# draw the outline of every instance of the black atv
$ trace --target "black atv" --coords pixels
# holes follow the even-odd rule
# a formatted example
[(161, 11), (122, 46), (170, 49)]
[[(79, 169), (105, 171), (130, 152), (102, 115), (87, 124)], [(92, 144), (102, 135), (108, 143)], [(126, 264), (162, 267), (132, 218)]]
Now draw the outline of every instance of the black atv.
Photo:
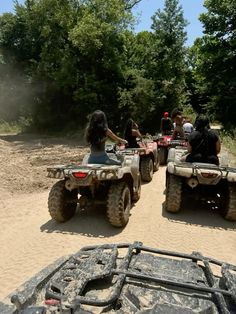
[(144, 246), (139, 241), (132, 244), (107, 244), (99, 246), (84, 247), (76, 254), (62, 258), (42, 271), (0, 303), (0, 314), (48, 314), (54, 314), (59, 313), (63, 314), (102, 313), (147, 313), (159, 313), (163, 314), (174, 313), (184, 314), (193, 313), (209, 314), (220, 313), (236, 313), (236, 266), (203, 256), (197, 252), (190, 254), (178, 253), (156, 249)]

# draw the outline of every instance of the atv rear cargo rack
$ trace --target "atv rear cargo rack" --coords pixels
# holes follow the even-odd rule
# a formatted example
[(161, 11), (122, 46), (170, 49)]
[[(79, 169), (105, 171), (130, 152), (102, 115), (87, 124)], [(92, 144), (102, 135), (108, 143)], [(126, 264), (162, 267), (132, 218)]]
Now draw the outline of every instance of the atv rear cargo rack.
[[(44, 270), (19, 289), (10, 295), (8, 299), (0, 303), (0, 314), (7, 314), (20, 313), (24, 314), (33, 313), (52, 313), (56, 310), (60, 313), (106, 313), (166, 313), (236, 313), (236, 266), (211, 258), (205, 257), (198, 252), (187, 254), (174, 252), (146, 247), (139, 241), (132, 244), (125, 243), (117, 244), (108, 244), (84, 247), (77, 253)], [(9, 304), (10, 298), (17, 308)]]

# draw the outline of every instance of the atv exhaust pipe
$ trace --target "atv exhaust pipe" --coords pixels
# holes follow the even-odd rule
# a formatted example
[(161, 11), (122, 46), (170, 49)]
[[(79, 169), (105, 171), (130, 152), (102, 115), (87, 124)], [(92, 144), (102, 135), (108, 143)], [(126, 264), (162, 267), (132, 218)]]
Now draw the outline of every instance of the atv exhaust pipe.
[(198, 184), (198, 180), (195, 178), (189, 178), (187, 181), (187, 183), (192, 189), (196, 187)]

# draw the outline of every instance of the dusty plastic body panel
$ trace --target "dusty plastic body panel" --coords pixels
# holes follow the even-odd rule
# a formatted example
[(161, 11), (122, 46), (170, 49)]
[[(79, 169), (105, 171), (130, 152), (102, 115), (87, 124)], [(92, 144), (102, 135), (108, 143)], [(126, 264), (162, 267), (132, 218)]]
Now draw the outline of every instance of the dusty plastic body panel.
[(186, 148), (187, 146), (187, 140), (185, 139), (179, 139), (173, 140), (172, 138), (172, 134), (163, 135), (159, 134), (154, 140), (157, 144), (158, 147), (160, 151), (160, 164), (166, 164), (167, 162), (168, 157), (168, 153), (171, 148), (175, 148), (180, 147)]
[[(140, 157), (140, 163), (139, 167), (141, 172), (141, 176), (143, 181), (149, 182), (152, 180), (153, 172), (158, 170), (160, 161), (159, 160), (159, 149), (156, 142), (151, 138), (146, 137), (148, 138), (143, 138), (141, 142), (140, 140), (138, 143), (140, 147), (132, 148), (127, 148), (123, 147), (122, 151), (126, 154), (132, 154), (137, 153)], [(151, 165), (147, 162), (150, 161)], [(149, 171), (149, 176), (148, 174)]]
[(185, 200), (191, 197), (212, 206), (212, 208), (217, 209), (226, 220), (232, 221), (236, 221), (236, 168), (228, 166), (227, 159), (222, 156), (219, 157), (220, 164), (218, 165), (205, 163), (189, 162), (185, 162), (186, 158), (187, 150), (178, 148), (170, 148), (168, 156), (168, 161), (166, 173), (166, 194), (165, 207), (166, 211), (173, 213), (179, 212)]
[(50, 214), (53, 219), (60, 223), (65, 222), (72, 218), (75, 215), (78, 204), (80, 209), (84, 210), (93, 207), (99, 206), (104, 208), (109, 222), (115, 227), (123, 227), (128, 223), (132, 204), (139, 200), (141, 193), (141, 176), (139, 166), (140, 162), (140, 158), (139, 154), (134, 152), (128, 154), (118, 151), (117, 152), (107, 153), (121, 163), (117, 165), (95, 164), (87, 164), (88, 155), (84, 155), (84, 159), (81, 164), (59, 165), (52, 166), (47, 168), (47, 176), (58, 180), (52, 187), (49, 193), (48, 202), (48, 209)]

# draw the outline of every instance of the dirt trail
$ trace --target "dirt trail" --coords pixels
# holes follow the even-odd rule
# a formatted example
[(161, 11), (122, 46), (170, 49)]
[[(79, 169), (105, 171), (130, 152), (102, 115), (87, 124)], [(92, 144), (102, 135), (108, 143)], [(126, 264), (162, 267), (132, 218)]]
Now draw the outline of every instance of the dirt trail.
[(73, 253), (85, 245), (109, 243), (141, 241), (146, 245), (171, 250), (189, 253), (193, 251), (199, 251), (206, 255), (236, 264), (236, 224), (225, 220), (217, 213), (200, 204), (193, 204), (176, 215), (167, 214), (163, 209), (165, 182), (165, 167), (161, 167), (155, 174), (152, 182), (142, 185), (142, 197), (132, 209), (129, 224), (123, 229), (117, 229), (109, 225), (105, 218), (105, 213), (101, 211), (79, 212), (69, 221), (63, 224), (59, 224), (51, 220), (47, 208), (47, 199), (50, 187), (56, 181), (46, 178), (46, 165), (65, 163), (79, 162), (87, 150), (78, 140), (70, 141), (64, 139), (12, 136), (0, 136), (0, 160), (1, 164), (0, 177), (1, 181), (0, 194), (0, 284), (0, 300), (41, 269), (61, 256)]

